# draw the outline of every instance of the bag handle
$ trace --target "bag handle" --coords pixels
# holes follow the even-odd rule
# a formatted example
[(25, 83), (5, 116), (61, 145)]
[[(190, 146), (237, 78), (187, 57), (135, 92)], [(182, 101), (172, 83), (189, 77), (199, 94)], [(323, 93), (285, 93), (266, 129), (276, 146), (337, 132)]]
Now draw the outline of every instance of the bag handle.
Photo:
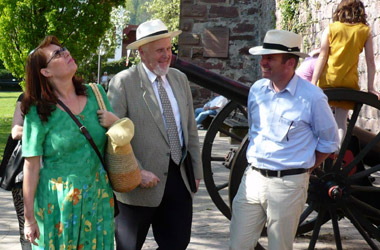
[(89, 142), (98, 156), (103, 166), (105, 166), (105, 164), (102, 156), (98, 148), (92, 138), (86, 127), (79, 122), (79, 121), (71, 111), (61, 100), (57, 99), (57, 103), (65, 110), (74, 121), (79, 128), (82, 133), (86, 138)]
[(107, 110), (103, 99), (98, 87), (97, 86), (97, 85), (93, 83), (89, 83), (89, 85), (92, 89), (94, 93), (98, 103), (98, 105), (100, 109), (101, 110), (107, 111), (105, 110)]

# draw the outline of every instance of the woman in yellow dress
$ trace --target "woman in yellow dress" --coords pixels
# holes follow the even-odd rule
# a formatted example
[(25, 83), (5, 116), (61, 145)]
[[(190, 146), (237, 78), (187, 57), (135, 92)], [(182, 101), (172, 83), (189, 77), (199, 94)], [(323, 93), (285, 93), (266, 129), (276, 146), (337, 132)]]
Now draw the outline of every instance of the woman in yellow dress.
[[(360, 0), (343, 0), (338, 6), (333, 15), (333, 22), (324, 30), (321, 41), (321, 50), (313, 74), (312, 83), (317, 85), (323, 89), (330, 88), (347, 88), (359, 90), (358, 66), (359, 56), (364, 47), (367, 69), (368, 91), (380, 97), (380, 93), (374, 89), (375, 66), (371, 30), (367, 23), (364, 5)], [(346, 132), (347, 126), (347, 117), (349, 109), (353, 109), (353, 103), (342, 101), (329, 102), (332, 107), (339, 131), (339, 136), (342, 141)]]

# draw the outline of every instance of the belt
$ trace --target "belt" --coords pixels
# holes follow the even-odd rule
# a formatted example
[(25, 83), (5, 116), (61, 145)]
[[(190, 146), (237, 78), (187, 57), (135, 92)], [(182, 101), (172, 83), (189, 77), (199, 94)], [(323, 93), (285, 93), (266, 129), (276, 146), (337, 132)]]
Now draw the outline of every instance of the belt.
[(289, 175), (296, 175), (304, 173), (308, 171), (308, 169), (301, 168), (284, 170), (279, 170), (279, 171), (263, 169), (257, 168), (251, 165), (252, 169), (257, 171), (260, 172), (263, 176), (270, 177), (281, 177)]

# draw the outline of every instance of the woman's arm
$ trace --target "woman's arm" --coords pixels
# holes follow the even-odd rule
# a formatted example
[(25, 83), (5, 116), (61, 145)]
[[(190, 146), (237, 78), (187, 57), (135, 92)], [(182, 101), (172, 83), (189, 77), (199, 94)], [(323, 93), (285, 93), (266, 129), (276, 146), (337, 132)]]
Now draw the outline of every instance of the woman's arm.
[(380, 93), (374, 89), (374, 81), (376, 68), (374, 58), (373, 48), (372, 33), (370, 32), (365, 44), (365, 56), (367, 68), (368, 92), (374, 94), (380, 99)]
[(328, 59), (329, 55), (329, 28), (327, 27), (324, 31), (322, 35), (321, 42), (321, 47), (320, 54), (319, 54), (317, 62), (316, 62), (313, 74), (312, 81), (312, 83), (316, 86), (319, 79), (323, 69)]
[(15, 140), (19, 140), (22, 138), (23, 126), (24, 119), (23, 118), (21, 108), (21, 102), (18, 101), (16, 104), (16, 108), (15, 109), (13, 118), (11, 134), (13, 139)]
[(25, 228), (24, 230), (25, 236), (29, 241), (35, 245), (39, 245), (35, 241), (36, 238), (39, 239), (40, 233), (38, 226), (36, 222), (34, 210), (34, 201), (37, 185), (39, 181), (40, 161), (40, 156), (33, 157), (26, 157), (25, 159), (23, 171), (24, 174), (23, 187), (24, 214), (25, 220)]

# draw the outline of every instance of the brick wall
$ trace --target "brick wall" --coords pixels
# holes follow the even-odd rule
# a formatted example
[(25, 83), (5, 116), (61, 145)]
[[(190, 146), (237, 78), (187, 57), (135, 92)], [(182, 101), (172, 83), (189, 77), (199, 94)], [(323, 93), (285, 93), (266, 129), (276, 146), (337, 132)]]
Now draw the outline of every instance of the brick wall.
[[(181, 9), (180, 28), (183, 32), (179, 38), (179, 57), (184, 60), (190, 61), (202, 67), (209, 69), (214, 72), (241, 82), (245, 84), (250, 85), (261, 75), (258, 63), (258, 57), (250, 56), (247, 50), (254, 46), (261, 44), (267, 30), (275, 27), (275, 0), (181, 0)], [(206, 30), (214, 31), (218, 29), (227, 34), (227, 57), (221, 56), (211, 57), (207, 55), (207, 48), (205, 48)], [(192, 88), (194, 96), (194, 102), (195, 106), (199, 106), (209, 98), (211, 92), (193, 84)]]

